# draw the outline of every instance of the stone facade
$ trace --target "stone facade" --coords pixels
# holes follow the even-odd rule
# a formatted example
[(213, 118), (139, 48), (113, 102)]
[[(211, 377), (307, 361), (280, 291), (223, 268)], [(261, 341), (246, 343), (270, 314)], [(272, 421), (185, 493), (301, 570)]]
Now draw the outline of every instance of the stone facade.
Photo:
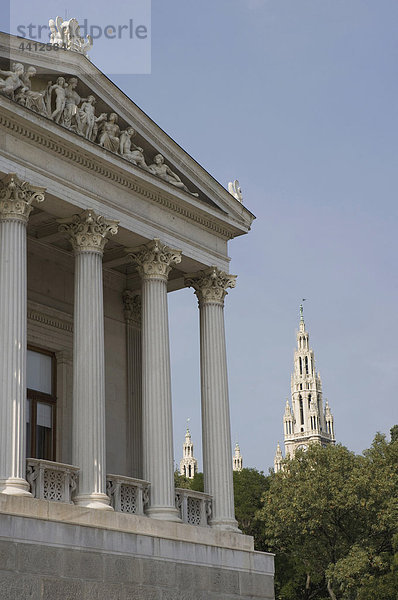
[[(291, 380), (291, 405), (287, 399), (283, 419), (285, 452), (286, 456), (293, 457), (296, 450), (300, 449), (305, 451), (310, 443), (317, 443), (323, 446), (335, 442), (333, 417), (327, 399), (324, 407), (322, 397), (322, 386), (320, 374), (316, 371), (314, 353), (309, 344), (309, 335), (305, 327), (303, 312), (303, 306), (300, 305), (300, 315), (299, 330), (297, 334), (297, 348), (294, 355), (294, 370)], [(273, 470), (278, 471), (282, 468), (283, 455), (278, 441)]]
[[(0, 33), (0, 330), (1, 376), (0, 397), (0, 581), (2, 597), (39, 599), (152, 598), (273, 598), (273, 556), (253, 551), (253, 540), (239, 533), (234, 513), (224, 319), (224, 303), (228, 288), (235, 287), (235, 276), (228, 274), (228, 240), (248, 232), (254, 217), (237, 198), (222, 187), (117, 88), (84, 56), (90, 42), (80, 39), (76, 20), (60, 21), (52, 25), (54, 48), (44, 51), (13, 36)], [(186, 286), (193, 287), (199, 303), (204, 473), (205, 493), (174, 490), (172, 407), (167, 295)], [(60, 35), (66, 46), (54, 51)]]

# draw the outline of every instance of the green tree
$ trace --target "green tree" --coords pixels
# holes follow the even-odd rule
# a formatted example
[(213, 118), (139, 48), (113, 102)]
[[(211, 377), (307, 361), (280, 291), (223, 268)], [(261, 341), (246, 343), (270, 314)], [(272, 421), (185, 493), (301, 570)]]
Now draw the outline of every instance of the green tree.
[(391, 440), (392, 444), (393, 443), (397, 441), (398, 441), (398, 425), (394, 425), (390, 430)]
[(174, 473), (174, 482), (175, 488), (182, 488), (189, 489), (190, 487), (190, 480), (184, 476), (180, 474), (178, 470), (176, 469)]
[(398, 439), (394, 439), (393, 428), (391, 432), (391, 443), (387, 442), (385, 436), (377, 434), (370, 449), (364, 452), (368, 479), (368, 489), (362, 500), (366, 504), (367, 520), (364, 535), (356, 540), (346, 557), (341, 558), (335, 565), (331, 565), (328, 570), (329, 575), (339, 586), (342, 598), (349, 600), (396, 600), (398, 596)]
[(201, 472), (196, 472), (192, 480), (190, 480), (190, 487), (191, 489), (196, 491), (203, 492), (204, 490), (204, 482), (203, 473)]
[(371, 448), (361, 456), (357, 456), (342, 446), (329, 446), (325, 448), (312, 444), (306, 453), (298, 451), (294, 459), (285, 461), (283, 471), (269, 476), (269, 489), (264, 496), (264, 505), (257, 517), (262, 522), (265, 542), (277, 553), (276, 592), (280, 600), (318, 599), (373, 600), (396, 600), (397, 596), (393, 582), (396, 577), (396, 557), (395, 536), (398, 532), (397, 523), (398, 442), (388, 444), (383, 436), (377, 435)]
[(262, 506), (261, 498), (268, 488), (268, 477), (254, 468), (244, 468), (240, 471), (233, 471), (233, 478), (235, 505), (235, 514), (239, 527), (243, 533), (254, 536), (255, 542), (255, 548), (258, 550), (266, 550), (264, 543), (263, 532), (263, 528), (261, 524), (257, 519), (256, 515), (258, 511)]

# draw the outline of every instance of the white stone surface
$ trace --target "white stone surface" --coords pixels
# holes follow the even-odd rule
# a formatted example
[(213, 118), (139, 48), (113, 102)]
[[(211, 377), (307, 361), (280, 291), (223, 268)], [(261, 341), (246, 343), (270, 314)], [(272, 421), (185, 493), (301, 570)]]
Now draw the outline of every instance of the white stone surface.
[(231, 442), (228, 385), (224, 320), (224, 300), (228, 287), (235, 287), (236, 276), (227, 274), (213, 267), (212, 268), (186, 280), (186, 285), (193, 287), (198, 298), (200, 314), (200, 350), (201, 372), (202, 424), (204, 491), (213, 497), (213, 508), (211, 525), (218, 528), (237, 530), (237, 524), (234, 513), (234, 502), (231, 457)]
[(0, 438), (1, 442), (0, 457), (0, 492), (8, 494), (29, 495), (29, 486), (25, 479), (25, 425), (27, 323), (27, 274), (26, 251), (26, 229), (33, 202), (41, 203), (44, 199), (44, 189), (32, 186), (18, 178), (15, 173), (11, 173), (0, 182), (0, 360)]
[(167, 298), (167, 279), (172, 266), (181, 262), (181, 251), (172, 249), (157, 239), (128, 255), (135, 265), (142, 279), (142, 383), (143, 443), (143, 477), (151, 482), (150, 505), (147, 514), (156, 519), (179, 520), (175, 506), (174, 489), (174, 468), (171, 388), (169, 336)]
[(73, 392), (73, 464), (80, 467), (79, 492), (75, 500), (77, 504), (93, 508), (110, 509), (106, 488), (105, 412), (104, 320), (103, 303), (102, 261), (103, 250), (108, 236), (117, 232), (117, 224), (97, 215), (91, 211), (86, 211), (78, 215), (62, 220), (60, 227), (68, 236), (75, 253), (75, 286)]

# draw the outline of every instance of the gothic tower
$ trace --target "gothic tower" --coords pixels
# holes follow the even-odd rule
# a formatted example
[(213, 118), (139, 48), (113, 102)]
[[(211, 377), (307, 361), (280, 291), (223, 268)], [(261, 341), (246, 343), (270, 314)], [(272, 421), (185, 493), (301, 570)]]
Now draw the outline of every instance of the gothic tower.
[(183, 445), (183, 457), (180, 463), (180, 474), (192, 480), (194, 476), (198, 469), (198, 465), (197, 461), (194, 457), (193, 450), (193, 445), (189, 428), (187, 426), (185, 437), (185, 441)]
[[(306, 450), (309, 443), (317, 443), (323, 446), (335, 442), (333, 418), (328, 402), (323, 407), (322, 388), (320, 374), (316, 372), (315, 365), (314, 353), (309, 346), (309, 335), (305, 328), (302, 305), (300, 305), (300, 315), (299, 330), (297, 334), (297, 347), (294, 354), (294, 371), (291, 378), (291, 405), (287, 399), (283, 418), (285, 451), (286, 456), (293, 457), (297, 449)], [(274, 463), (274, 471), (279, 471), (281, 467), (282, 453), (278, 442)]]
[(233, 458), (233, 470), (236, 471), (241, 471), (243, 467), (243, 459), (240, 450), (239, 444), (237, 443), (236, 442)]

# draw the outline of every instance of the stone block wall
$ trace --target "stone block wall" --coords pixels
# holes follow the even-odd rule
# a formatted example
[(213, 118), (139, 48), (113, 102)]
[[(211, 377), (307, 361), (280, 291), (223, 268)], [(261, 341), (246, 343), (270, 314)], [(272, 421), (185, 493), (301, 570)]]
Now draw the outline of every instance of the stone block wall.
[[(0, 512), (0, 600), (250, 600), (274, 600), (273, 581), (273, 556), (242, 549), (244, 545), (236, 534), (237, 544), (222, 545), (223, 536), (209, 529), (184, 525), (160, 523), (142, 516), (132, 521), (139, 527), (151, 526), (153, 533), (143, 533), (104, 528), (105, 522), (116, 523), (117, 515), (113, 513), (103, 514), (104, 524), (98, 526), (85, 525)], [(60, 516), (67, 516), (88, 512), (73, 506), (59, 504), (57, 508)], [(155, 535), (157, 528), (164, 533), (169, 527), (172, 537), (168, 538)], [(44, 510), (48, 502), (29, 500), (38, 505)], [(23, 505), (29, 506), (28, 498)], [(204, 533), (208, 543), (204, 542)]]

